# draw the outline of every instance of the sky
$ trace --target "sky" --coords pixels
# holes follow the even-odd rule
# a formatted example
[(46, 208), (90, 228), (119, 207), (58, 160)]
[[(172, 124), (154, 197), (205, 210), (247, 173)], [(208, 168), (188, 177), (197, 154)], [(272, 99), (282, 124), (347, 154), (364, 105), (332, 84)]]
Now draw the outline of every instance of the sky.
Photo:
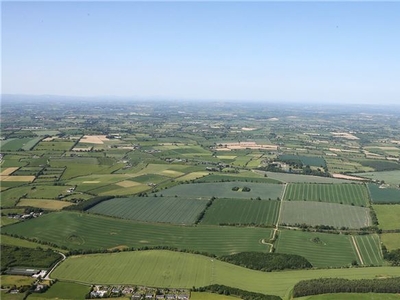
[(336, 103), (400, 103), (400, 2), (192, 2), (33, 2), (1, 2), (2, 45), (1, 50), (2, 94), (89, 96), (113, 96), (138, 98), (214, 100), (239, 100)]

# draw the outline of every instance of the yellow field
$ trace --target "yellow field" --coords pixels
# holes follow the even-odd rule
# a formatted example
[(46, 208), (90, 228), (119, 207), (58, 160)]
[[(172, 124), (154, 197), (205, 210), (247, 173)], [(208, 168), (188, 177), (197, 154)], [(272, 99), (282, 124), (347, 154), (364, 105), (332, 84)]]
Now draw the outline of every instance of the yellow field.
[(200, 178), (209, 174), (208, 172), (192, 172), (176, 179), (178, 181), (194, 180), (195, 179)]
[(125, 180), (117, 183), (116, 184), (116, 185), (126, 188), (131, 187), (138, 186), (142, 184), (140, 183), (128, 180)]
[(11, 167), (4, 169), (0, 174), (0, 176), (5, 176), (10, 175), (14, 172), (20, 168), (18, 167)]
[(81, 183), (86, 184), (96, 184), (101, 182), (99, 181), (84, 181)]
[(178, 171), (170, 170), (164, 170), (160, 172), (167, 176), (172, 177), (178, 177), (184, 175), (184, 173)]
[(35, 176), (0, 176), (0, 181), (6, 181), (23, 182), (32, 182), (35, 178)]
[(146, 191), (150, 189), (149, 186), (148, 186), (144, 184), (142, 184), (135, 186), (131, 187), (127, 187), (118, 189), (114, 189), (100, 193), (99, 195), (102, 196), (106, 196), (115, 195), (117, 196), (130, 195)]
[(104, 141), (109, 141), (109, 139), (104, 135), (97, 135), (89, 136), (85, 135), (85, 136), (81, 138), (80, 143), (84, 143), (99, 144), (104, 144)]
[(43, 199), (22, 199), (18, 202), (17, 206), (28, 206), (41, 208), (51, 210), (60, 210), (65, 207), (72, 205), (73, 203), (68, 202), (64, 201), (53, 200)]
[(222, 159), (234, 159), (238, 156), (223, 155), (225, 156), (217, 156), (217, 158)]

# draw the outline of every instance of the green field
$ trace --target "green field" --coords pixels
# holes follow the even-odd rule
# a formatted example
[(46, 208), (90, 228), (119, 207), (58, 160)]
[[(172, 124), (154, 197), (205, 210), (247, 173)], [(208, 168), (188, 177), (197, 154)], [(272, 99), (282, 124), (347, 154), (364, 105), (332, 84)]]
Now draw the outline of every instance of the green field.
[(258, 173), (250, 172), (241, 172), (243, 173), (231, 174), (226, 174), (212, 173), (209, 175), (195, 180), (195, 182), (209, 182), (240, 181), (244, 182), (248, 181), (249, 182), (268, 183), (272, 183), (277, 184), (281, 183), (280, 181), (259, 175)]
[(289, 183), (327, 183), (325, 184), (334, 183), (349, 183), (349, 180), (338, 179), (329, 177), (325, 177), (306, 175), (302, 175), (285, 173), (265, 172), (261, 171), (257, 171), (255, 172), (260, 172), (261, 174), (265, 174), (269, 177), (266, 178), (274, 179), (282, 182)]
[(71, 299), (84, 299), (86, 294), (88, 294), (90, 290), (90, 286), (67, 282), (61, 282), (61, 281), (54, 284), (44, 293), (32, 293), (27, 299), (58, 299), (62, 300)]
[(60, 210), (65, 207), (72, 205), (73, 203), (65, 201), (52, 200), (44, 199), (22, 199), (18, 202), (17, 206), (28, 207), (34, 207), (41, 208), (47, 210)]
[(400, 233), (385, 233), (380, 235), (382, 243), (382, 244), (386, 246), (389, 251), (395, 250), (396, 249), (400, 249)]
[(71, 149), (75, 143), (76, 142), (70, 141), (59, 141), (53, 140), (55, 141), (42, 141), (38, 143), (34, 150), (39, 151), (67, 151)]
[(59, 252), (67, 252), (64, 250), (48, 246), (26, 240), (13, 237), (5, 235), (1, 235), (1, 244), (15, 246), (29, 248), (36, 248), (40, 247), (44, 249), (48, 249), (49, 248)]
[(280, 155), (278, 158), (279, 160), (287, 162), (291, 162), (300, 163), (304, 165), (304, 166), (309, 165), (309, 166), (322, 167), (322, 168), (326, 167), (326, 163), (323, 157), (308, 156), (298, 155), (284, 154), (286, 155)]
[(371, 235), (364, 235), (354, 236), (355, 241), (360, 253), (362, 260), (363, 265), (372, 266), (380, 266), (385, 264), (382, 253), (380, 243), (379, 236), (375, 234)]
[(386, 230), (400, 229), (400, 204), (395, 204), (397, 205), (373, 205), (373, 207), (377, 216), (379, 224), (379, 228)]
[(26, 194), (30, 191), (31, 191), (31, 187), (27, 186), (23, 186), (21, 187), (17, 187), (11, 188), (1, 192), (0, 195), (1, 203), (1, 207), (13, 207), (18, 199), (20, 198)]
[(100, 254), (70, 257), (65, 261), (51, 274), (51, 278), (57, 278), (61, 280), (70, 280), (89, 283), (108, 284), (134, 284), (150, 286), (190, 288), (194, 286), (198, 287), (213, 284), (221, 284), (255, 292), (278, 295), (283, 297), (288, 296), (294, 284), (301, 280), (324, 277), (339, 277), (351, 279), (360, 278), (373, 278), (377, 276), (400, 276), (400, 268), (383, 267), (298, 271), (264, 272), (247, 269), (204, 256), (158, 250), (148, 251), (125, 252), (110, 254)]
[(393, 171), (386, 171), (376, 172), (356, 173), (351, 175), (367, 178), (374, 180), (383, 181), (388, 184), (395, 186), (399, 186), (398, 185), (400, 181), (400, 170), (397, 170)]
[(311, 262), (312, 265), (316, 267), (338, 267), (349, 266), (353, 260), (356, 260), (356, 253), (353, 247), (349, 236), (323, 233), (297, 231), (295, 230), (281, 230), (275, 246), (278, 253), (296, 254), (304, 257)]
[(190, 299), (193, 300), (237, 300), (238, 298), (233, 296), (219, 295), (219, 294), (203, 292), (191, 292)]
[(245, 224), (268, 225), (274, 225), (277, 220), (280, 205), (280, 201), (272, 200), (273, 201), (256, 200), (234, 199), (227, 199), (218, 199), (214, 200), (212, 205), (207, 210), (201, 224), (213, 225), (224, 224)]
[[(164, 195), (184, 197), (203, 198), (208, 199), (212, 197), (223, 198), (234, 198), (247, 199), (260, 197), (262, 200), (275, 199), (282, 196), (283, 185), (279, 184), (256, 183), (246, 182), (221, 182), (219, 183), (206, 183), (184, 184), (179, 185), (163, 191)], [(231, 188), (236, 187), (242, 188), (246, 186), (252, 190), (248, 192), (234, 191)]]
[(1, 141), (1, 150), (4, 151), (16, 151), (20, 149), (29, 150), (41, 139), (39, 138), (19, 138), (15, 139), (12, 139)]
[(182, 249), (188, 249), (207, 252), (219, 255), (223, 255), (246, 251), (269, 251), (269, 246), (261, 244), (260, 240), (271, 238), (271, 230), (263, 228), (245, 228), (209, 226), (201, 226), (191, 227), (162, 224), (156, 224), (136, 223), (132, 221), (103, 217), (85, 213), (81, 214), (70, 212), (54, 212), (34, 219), (0, 228), (2, 232), (23, 236), (53, 243), (73, 249), (106, 249), (125, 246), (132, 247), (151, 247), (164, 245)]
[(370, 193), (372, 202), (377, 204), (384, 203), (396, 203), (400, 204), (400, 189), (390, 188), (379, 188), (381, 187), (375, 184), (368, 184), (368, 188)]
[(293, 298), (296, 300), (400, 300), (400, 295), (394, 294), (372, 293), (338, 293), (336, 294), (327, 294), (311, 296), (302, 297), (298, 298)]
[(298, 224), (305, 224), (314, 226), (319, 225), (326, 225), (333, 226), (337, 228), (345, 227), (352, 228), (358, 228), (367, 227), (372, 224), (369, 212), (369, 208), (333, 203), (329, 203), (309, 201), (284, 201), (282, 204), (280, 223), (293, 225)]
[(289, 184), (286, 189), (285, 194), (285, 200), (299, 200), (316, 201), (346, 204), (352, 204), (360, 206), (365, 206), (369, 203), (368, 191), (364, 185), (360, 184)]
[(131, 198), (117, 198), (103, 202), (90, 209), (89, 212), (128, 219), (149, 222), (154, 222), (180, 224), (194, 224), (199, 214), (206, 208), (207, 200), (188, 199), (180, 197), (133, 197)]

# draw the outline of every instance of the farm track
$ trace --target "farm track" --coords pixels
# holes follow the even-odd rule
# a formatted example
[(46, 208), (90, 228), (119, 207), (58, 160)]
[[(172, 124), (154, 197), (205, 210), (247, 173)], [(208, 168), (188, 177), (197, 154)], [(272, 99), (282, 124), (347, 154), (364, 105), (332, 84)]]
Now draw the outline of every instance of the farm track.
[(351, 237), (354, 248), (356, 251), (361, 264), (362, 265), (364, 265), (364, 263), (359, 249), (356, 241), (353, 235)]

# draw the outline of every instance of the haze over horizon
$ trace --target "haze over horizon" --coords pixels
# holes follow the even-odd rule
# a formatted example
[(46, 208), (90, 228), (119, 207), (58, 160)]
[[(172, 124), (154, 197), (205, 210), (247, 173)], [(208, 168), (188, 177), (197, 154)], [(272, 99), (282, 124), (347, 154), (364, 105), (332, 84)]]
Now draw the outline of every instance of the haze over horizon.
[(166, 99), (195, 99), (341, 103), (398, 104), (400, 99), (400, 41), (398, 31), (400, 27), (400, 3), (388, 2), (197, 2), (2, 2), (2, 94), (52, 95), (94, 97), (106, 96)]

